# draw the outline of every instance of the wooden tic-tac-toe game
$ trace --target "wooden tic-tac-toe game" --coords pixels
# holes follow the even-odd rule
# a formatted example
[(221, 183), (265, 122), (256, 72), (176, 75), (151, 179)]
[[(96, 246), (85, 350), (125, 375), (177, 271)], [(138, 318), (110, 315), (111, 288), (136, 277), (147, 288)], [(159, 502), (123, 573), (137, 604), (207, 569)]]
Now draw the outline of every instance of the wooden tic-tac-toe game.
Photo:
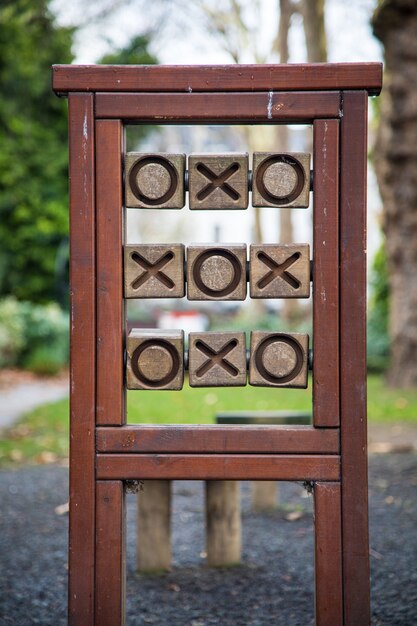
[[(54, 66), (53, 90), (69, 98), (71, 257), (71, 401), (69, 611), (70, 625), (115, 625), (124, 623), (124, 481), (144, 479), (262, 480), (309, 481), (314, 492), (315, 518), (316, 623), (322, 626), (361, 626), (369, 623), (365, 325), (367, 98), (380, 92), (382, 69), (380, 63), (277, 66)], [(313, 402), (311, 426), (180, 426), (126, 425), (125, 389), (180, 390), (185, 383), (195, 387), (255, 385), (306, 388), (309, 367), (312, 371)], [(124, 244), (124, 209), (182, 210), (187, 194), (190, 210), (245, 210), (250, 204), (276, 211), (313, 204), (313, 244), (236, 244)], [(187, 298), (191, 300), (244, 300), (248, 292), (251, 298), (309, 298), (311, 285), (313, 304), (313, 335), (252, 330), (250, 338), (241, 332), (189, 333), (187, 352), (183, 330), (160, 331), (133, 329), (127, 337), (124, 311), (126, 298)], [(124, 153), (124, 124), (312, 124), (314, 145), (312, 154), (274, 152), (253, 154), (251, 172), (247, 154), (218, 154)], [(184, 383), (184, 370), (188, 368), (188, 382)]]

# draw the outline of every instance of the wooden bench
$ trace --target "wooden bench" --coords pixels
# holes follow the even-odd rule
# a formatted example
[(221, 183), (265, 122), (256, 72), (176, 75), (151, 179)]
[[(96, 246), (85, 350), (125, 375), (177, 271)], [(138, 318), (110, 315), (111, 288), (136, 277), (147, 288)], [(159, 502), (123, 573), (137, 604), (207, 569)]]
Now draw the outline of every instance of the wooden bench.
[[(167, 571), (171, 565), (171, 480), (153, 480), (145, 482), (144, 490), (138, 496), (138, 507), (137, 567), (140, 572)], [(240, 563), (241, 556), (240, 481), (222, 481), (210, 480), (205, 482), (206, 522), (206, 544), (207, 562), (209, 566), (224, 566)], [(265, 425), (307, 425), (311, 423), (311, 413), (302, 411), (230, 411), (216, 414), (216, 424)], [(278, 503), (278, 483), (274, 481), (253, 481), (251, 485), (252, 501), (252, 508), (257, 511), (266, 511), (275, 508)]]

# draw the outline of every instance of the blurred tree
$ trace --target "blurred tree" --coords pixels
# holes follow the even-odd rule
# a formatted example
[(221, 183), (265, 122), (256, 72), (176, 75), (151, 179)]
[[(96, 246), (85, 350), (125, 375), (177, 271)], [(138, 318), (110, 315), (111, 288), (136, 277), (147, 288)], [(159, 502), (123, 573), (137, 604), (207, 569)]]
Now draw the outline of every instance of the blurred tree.
[(390, 292), (389, 328), (391, 341), (391, 356), (388, 378), (389, 383), (396, 387), (417, 386), (417, 182), (417, 3), (413, 0), (381, 0), (373, 17), (374, 34), (384, 43), (385, 55), (385, 72), (384, 87), (381, 98), (380, 123), (374, 154), (374, 161), (383, 203), (386, 244)]
[(51, 90), (51, 63), (70, 63), (72, 59), (71, 46), (73, 31), (56, 25), (47, 0), (5, 0), (0, 5), (0, 81), (2, 97), (0, 105), (0, 295), (13, 294), (18, 298), (41, 302), (53, 299), (55, 295), (55, 266), (57, 250), (66, 236), (68, 227), (67, 210), (67, 118), (65, 102), (55, 97)]
[[(149, 35), (139, 35), (132, 38), (126, 46), (103, 56), (98, 62), (101, 64), (140, 64), (149, 65), (158, 63), (157, 58), (151, 54), (148, 50), (150, 39)], [(141, 125), (132, 126), (127, 134), (127, 141), (126, 150), (135, 150), (143, 137), (148, 133), (152, 127)]]

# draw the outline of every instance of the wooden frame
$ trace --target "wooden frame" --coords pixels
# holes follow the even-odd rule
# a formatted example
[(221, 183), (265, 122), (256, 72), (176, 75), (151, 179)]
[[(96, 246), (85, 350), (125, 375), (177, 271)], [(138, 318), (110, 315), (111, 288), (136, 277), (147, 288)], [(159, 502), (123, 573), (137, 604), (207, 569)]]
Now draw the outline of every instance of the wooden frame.
[[(355, 64), (169, 67), (111, 66), (53, 66), (53, 89), (59, 94), (69, 96), (71, 257), (71, 389), (69, 623), (89, 625), (124, 624), (124, 479), (167, 478), (310, 480), (314, 483), (316, 518), (316, 623), (321, 626), (366, 626), (370, 622), (368, 537), (366, 430), (365, 292), (366, 126), (367, 96), (380, 92), (382, 72), (380, 63)], [(123, 205), (122, 180), (123, 124), (128, 121), (163, 123), (314, 123), (314, 197), (313, 299), (314, 363), (313, 368), (313, 425), (309, 427), (243, 427), (125, 426), (124, 337), (124, 306), (122, 286)]]

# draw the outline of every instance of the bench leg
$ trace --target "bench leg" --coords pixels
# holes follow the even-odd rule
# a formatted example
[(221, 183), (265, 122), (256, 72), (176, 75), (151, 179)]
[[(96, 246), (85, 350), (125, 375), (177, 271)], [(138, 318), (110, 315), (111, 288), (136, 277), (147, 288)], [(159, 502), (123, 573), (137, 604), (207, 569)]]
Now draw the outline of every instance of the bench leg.
[(143, 489), (138, 495), (138, 512), (137, 561), (137, 568), (139, 572), (153, 572), (170, 570), (171, 564), (171, 544), (170, 527), (171, 505), (171, 480), (146, 480)]
[(274, 481), (253, 481), (251, 484), (252, 509), (259, 512), (272, 510), (278, 507), (278, 495), (279, 491), (278, 482)]
[(207, 561), (209, 566), (226, 566), (240, 563), (241, 555), (241, 526), (240, 503), (240, 483), (236, 481), (221, 481), (211, 480), (206, 482), (206, 541)]

